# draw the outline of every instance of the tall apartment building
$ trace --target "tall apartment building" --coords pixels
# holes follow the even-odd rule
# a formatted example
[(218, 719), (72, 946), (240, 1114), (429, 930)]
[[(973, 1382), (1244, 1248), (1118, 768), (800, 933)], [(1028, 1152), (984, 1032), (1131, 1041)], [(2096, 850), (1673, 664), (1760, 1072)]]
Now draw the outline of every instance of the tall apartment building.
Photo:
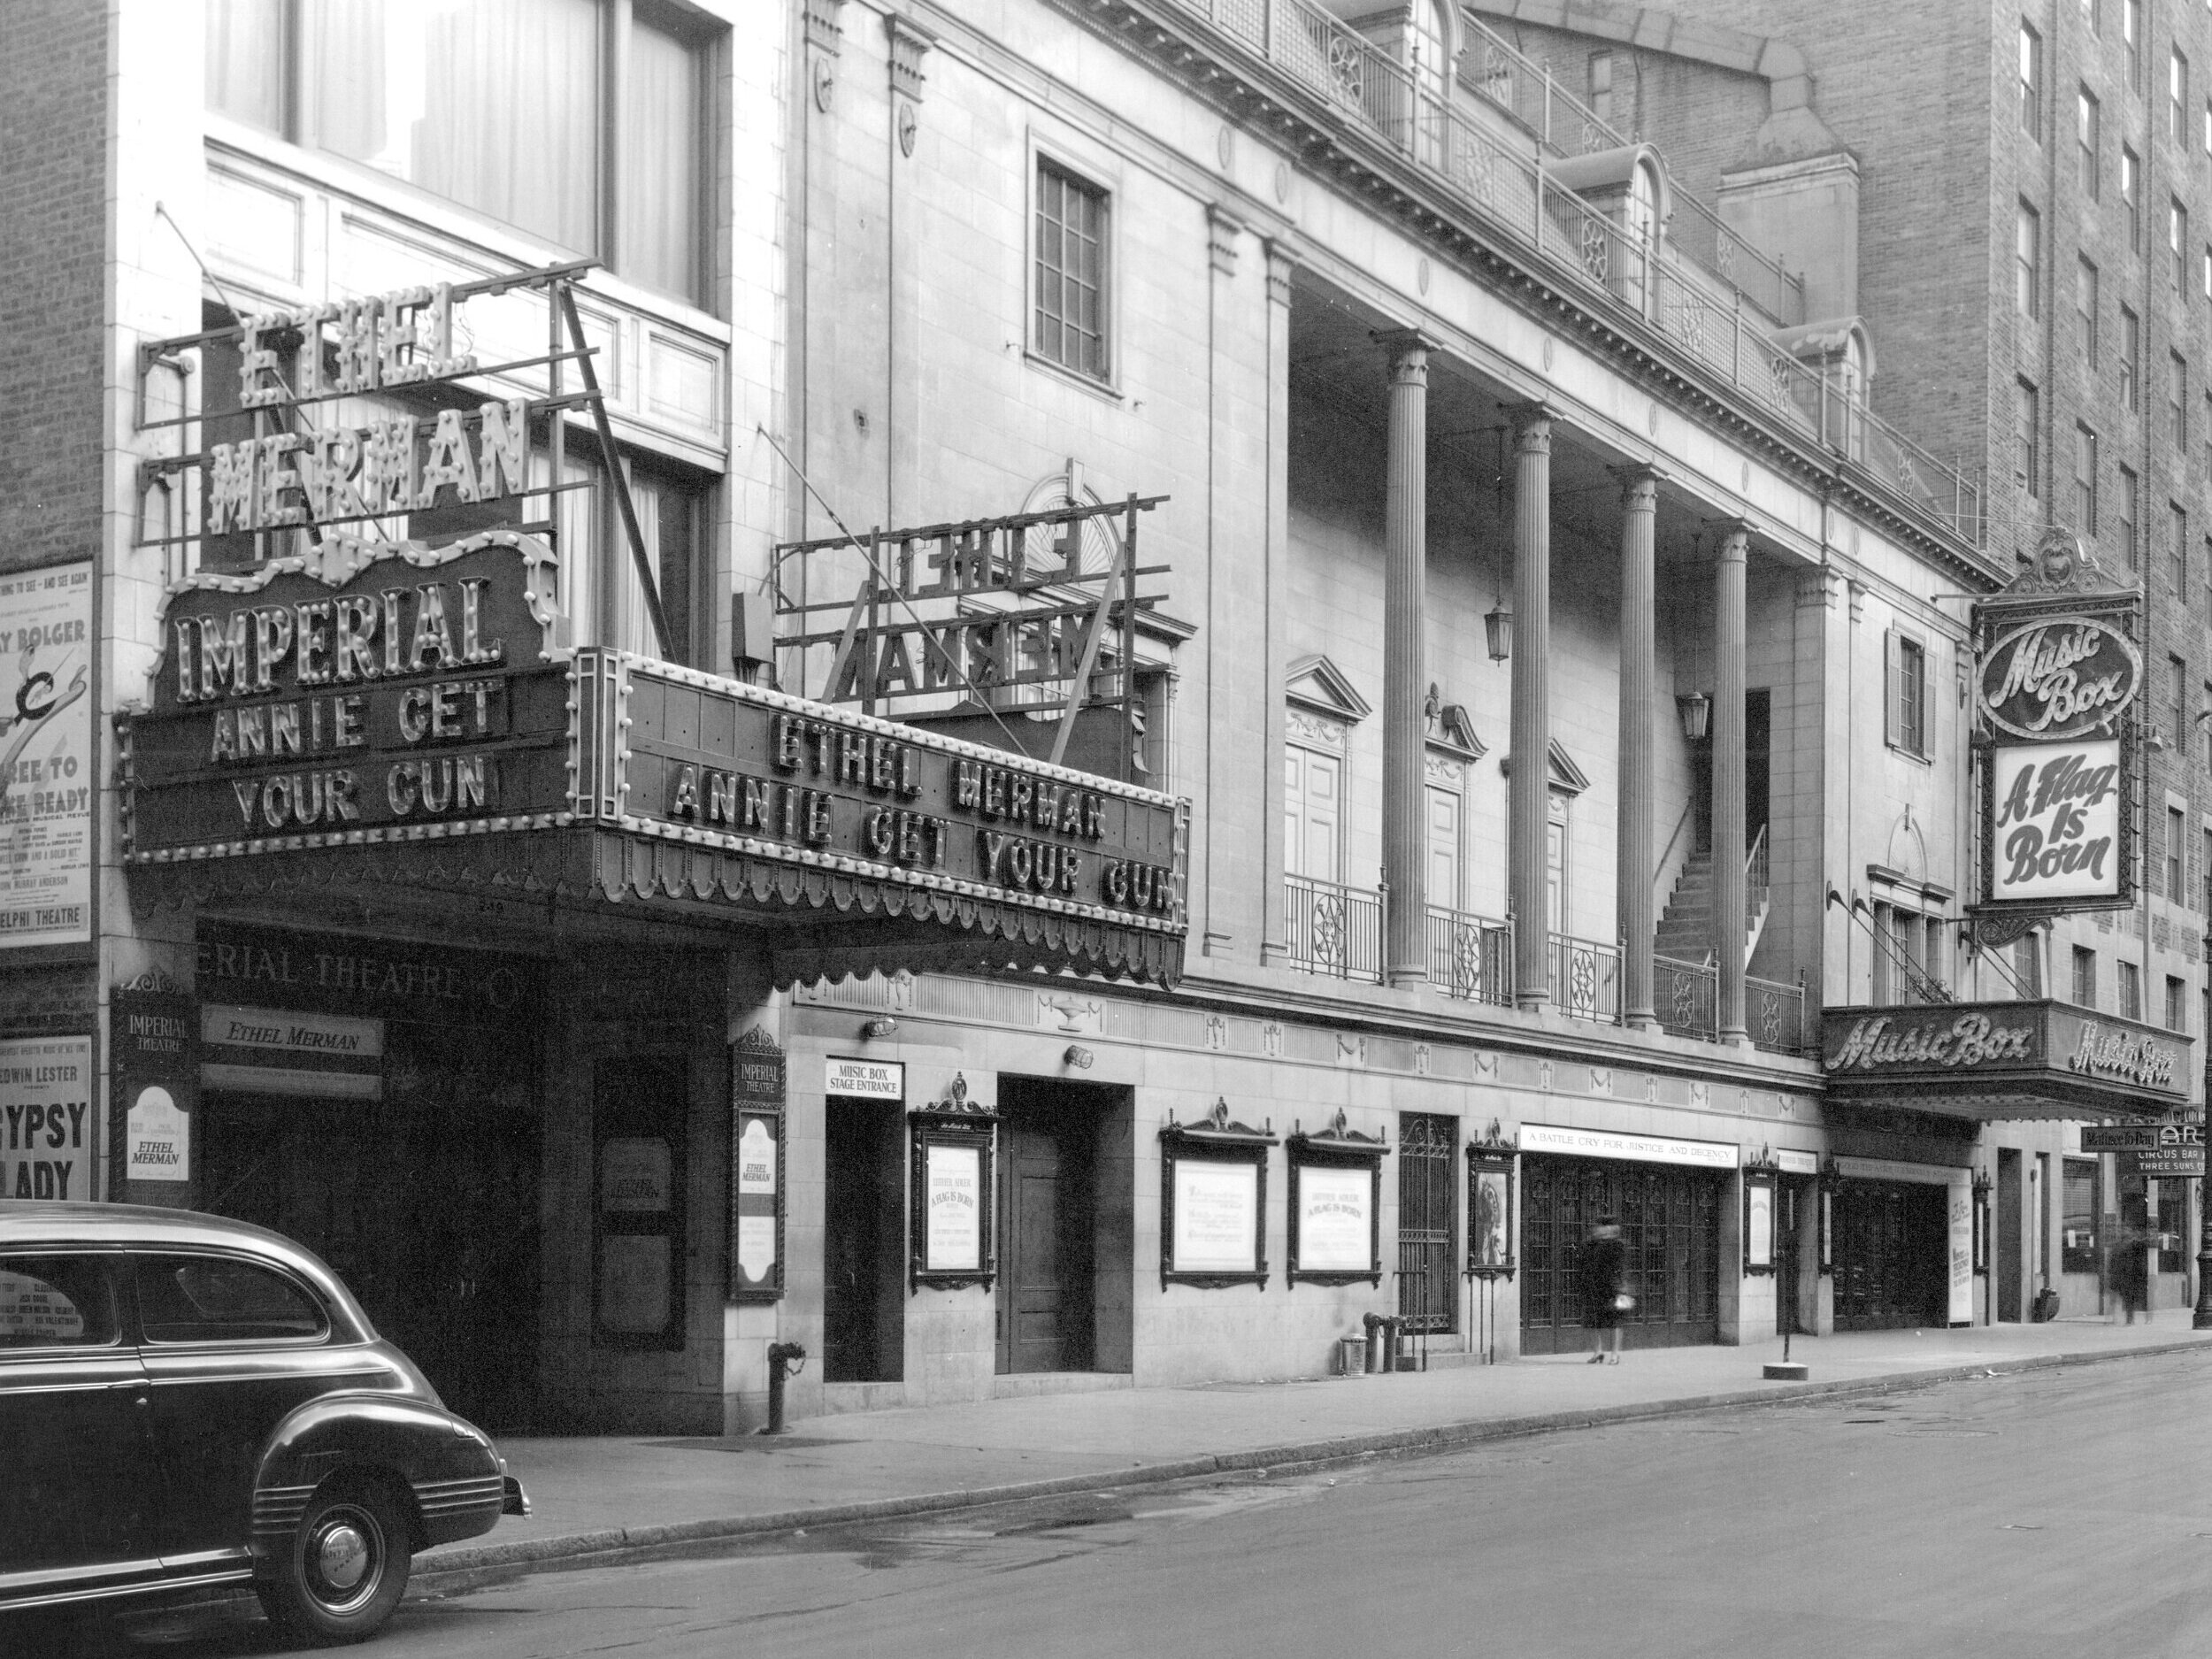
[[(1728, 217), (1757, 240), (1778, 234), (1775, 196), (1818, 178), (1849, 227), (1829, 269), (1803, 265), (1871, 342), (1871, 404), (1921, 443), (1987, 480), (1981, 545), (1999, 562), (2026, 561), (2047, 528), (2073, 531), (2106, 572), (2139, 585), (2144, 597), (2145, 757), (2138, 771), (2138, 901), (2132, 910), (2058, 920), (2015, 944), (1978, 949), (1970, 926), (1929, 965), (1962, 995), (2049, 995), (2201, 1035), (2212, 1018), (2212, 12), (2186, 0), (2047, 0), (2041, 4), (1825, 6), (1810, 0), (1684, 0), (1665, 9), (1471, 1), (1469, 11), (1548, 66), (1564, 88), (1605, 101), (1616, 124), (1664, 148), (1686, 188), (1717, 190)], [(2187, 1181), (2147, 1179), (2111, 1156), (2084, 1155), (2071, 1131), (2042, 1154), (2062, 1159), (2058, 1187), (2035, 1198), (2062, 1207), (2062, 1256), (2047, 1277), (2071, 1313), (2106, 1305), (2101, 1266), (2123, 1236), (2153, 1233), (2154, 1300), (2187, 1301), (2195, 1237)]]

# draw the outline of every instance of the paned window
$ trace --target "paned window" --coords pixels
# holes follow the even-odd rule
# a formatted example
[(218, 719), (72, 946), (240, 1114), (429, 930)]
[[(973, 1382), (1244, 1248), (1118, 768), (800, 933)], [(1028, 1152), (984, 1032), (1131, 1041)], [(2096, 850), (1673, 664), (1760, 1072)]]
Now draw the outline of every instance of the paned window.
[[(2185, 660), (2177, 655), (2169, 655), (2168, 663), (2166, 708), (2170, 735), (2178, 741), (2186, 720), (2187, 668)], [(2169, 888), (2169, 896), (2178, 897), (2178, 890)]]
[(2098, 993), (2096, 953), (2090, 948), (2074, 946), (2071, 954), (2071, 1001), (2079, 1007), (2093, 1010), (2096, 1008)]
[(2143, 1016), (2141, 974), (2139, 964), (2122, 958), (2116, 963), (2118, 1004), (2117, 1012), (2124, 1018), (2140, 1021)]
[[(281, 0), (209, 0), (204, 83), (210, 108), (378, 171), (574, 254), (606, 256), (617, 274), (697, 303), (704, 294), (707, 82), (705, 39), (645, 0), (613, 11), (619, 0), (474, 0), (466, 4), (345, 0), (296, 7)], [(607, 54), (610, 17), (628, 14), (626, 50)], [(603, 159), (618, 134), (619, 170), (603, 184)]]
[(2085, 256), (2078, 259), (2075, 295), (2078, 340), (2086, 366), (2093, 370), (2098, 365), (2100, 342), (2098, 321), (2099, 309), (2100, 273), (2097, 265)]
[(2086, 425), (2078, 424), (2075, 446), (2076, 533), (2086, 537), (2093, 537), (2097, 533), (2098, 501), (2098, 436)]
[[(2212, 917), (2212, 828), (2200, 830), (2200, 909)], [(2207, 710), (2212, 710), (2212, 685), (2207, 685)]]
[(2188, 61), (2178, 47), (2170, 50), (2169, 71), (2169, 135), (2176, 144), (2184, 146), (2187, 143)]
[(1590, 110), (1600, 120), (1609, 124), (1613, 119), (1614, 84), (1614, 54), (1608, 50), (1590, 53), (1587, 62)]
[(2016, 941), (2013, 952), (2013, 972), (2019, 995), (2026, 1000), (2041, 996), (2041, 956), (2039, 937), (2032, 933)]
[(1106, 323), (1109, 200), (1106, 193), (1049, 162), (1039, 161), (1037, 180), (1034, 349), (1046, 359), (1086, 376), (1104, 380), (1110, 373)]
[(2077, 108), (2078, 167), (2080, 188), (2092, 201), (2100, 196), (2101, 103), (2085, 85), (2078, 88)]
[(2122, 465), (2118, 469), (2120, 488), (2116, 534), (2122, 559), (2131, 570), (2135, 567), (2137, 555), (2137, 526), (2139, 515), (2140, 489), (2139, 478), (2132, 469)]
[(2131, 250), (2140, 249), (2141, 243), (2140, 162), (2133, 150), (2124, 143), (2120, 154), (2120, 185), (2126, 225), (2127, 245)]
[(2118, 389), (2123, 407), (2131, 412), (2138, 411), (2140, 403), (2139, 374), (2140, 369), (2139, 357), (2141, 334), (2139, 319), (2132, 310), (2124, 305), (2120, 309), (2121, 334)]
[(2037, 387), (2024, 379), (2016, 382), (2016, 434), (2017, 467), (2027, 493), (2031, 497), (2039, 496), (2039, 399)]
[(2039, 142), (2041, 135), (2042, 41), (2039, 32), (2024, 20), (2020, 28), (2019, 52), (2019, 117), (2021, 130), (2030, 138)]
[(2021, 316), (2033, 319), (2040, 315), (2039, 278), (2040, 242), (2040, 215), (2033, 206), (2024, 201), (2018, 203), (2016, 234), (2016, 303)]
[(2144, 35), (2142, 0), (2122, 0), (2122, 31), (2125, 79), (2130, 88), (2139, 93), (2143, 88)]
[(1926, 757), (1927, 686), (1925, 649), (1922, 642), (1893, 629), (1886, 637), (1888, 726), (1886, 736), (1890, 744), (1918, 757)]

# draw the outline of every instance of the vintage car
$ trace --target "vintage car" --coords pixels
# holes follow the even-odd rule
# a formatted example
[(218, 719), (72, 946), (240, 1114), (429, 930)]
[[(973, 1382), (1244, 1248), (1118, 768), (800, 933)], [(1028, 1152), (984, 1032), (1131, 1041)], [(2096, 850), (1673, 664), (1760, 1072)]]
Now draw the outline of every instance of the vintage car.
[(251, 1585), (271, 1619), (295, 1636), (327, 1642), (357, 1640), (378, 1629), (402, 1598), (414, 1551), (488, 1532), (503, 1514), (527, 1514), (527, 1500), (485, 1433), (445, 1409), (421, 1371), (375, 1331), (342, 1281), (312, 1254), (273, 1233), (222, 1218), (170, 1209), (73, 1203), (0, 1203), (0, 1649), (10, 1624), (33, 1612), (228, 1585)]

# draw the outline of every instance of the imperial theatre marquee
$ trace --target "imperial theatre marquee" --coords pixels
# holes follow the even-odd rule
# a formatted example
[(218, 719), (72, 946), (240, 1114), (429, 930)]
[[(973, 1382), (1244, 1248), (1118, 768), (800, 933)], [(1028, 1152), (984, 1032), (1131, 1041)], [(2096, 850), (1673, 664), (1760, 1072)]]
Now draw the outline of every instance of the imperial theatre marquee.
[[(124, 856), (139, 880), (211, 892), (259, 892), (305, 879), (370, 887), (392, 883), (641, 908), (701, 920), (740, 915), (761, 931), (784, 980), (885, 969), (1064, 968), (1171, 982), (1179, 974), (1185, 922), (1186, 803), (1133, 785), (621, 651), (572, 646), (557, 598), (565, 583), (552, 524), (528, 519), (511, 436), (542, 409), (488, 403), (477, 416), (413, 432), (410, 460), (370, 462), (376, 442), (290, 434), (297, 442), (202, 456), (199, 486), (209, 534), (288, 527), (295, 550), (237, 571), (203, 570), (171, 588), (161, 612), (164, 650), (145, 705), (119, 718)], [(515, 523), (438, 546), (366, 539), (318, 522), (335, 504), (398, 504), (515, 496)], [(421, 370), (411, 382), (476, 370), (454, 359), (448, 299), (416, 296), (404, 346), (290, 380), (305, 404), (338, 375)], [(280, 329), (250, 320), (240, 349), (250, 365)]]

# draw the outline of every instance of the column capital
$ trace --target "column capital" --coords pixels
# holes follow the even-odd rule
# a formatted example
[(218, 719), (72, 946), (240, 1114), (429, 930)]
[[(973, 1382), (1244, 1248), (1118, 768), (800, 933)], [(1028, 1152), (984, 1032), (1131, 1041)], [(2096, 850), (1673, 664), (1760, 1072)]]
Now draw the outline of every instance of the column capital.
[(1224, 274), (1233, 273), (1236, 264), (1239, 238), (1247, 227), (1244, 222), (1217, 204), (1209, 203), (1207, 210), (1210, 260), (1214, 270)]
[(1298, 266), (1298, 261), (1287, 243), (1280, 238), (1266, 238), (1263, 242), (1266, 267), (1267, 298), (1269, 302), (1287, 308), (1291, 303), (1291, 287), (1294, 275)]
[(1624, 500), (1632, 506), (1649, 507), (1655, 504), (1655, 492), (1658, 485), (1670, 476), (1661, 468), (1648, 464), (1631, 464), (1609, 467), (1608, 471), (1622, 487)]
[(1514, 429), (1516, 450), (1524, 453), (1549, 452), (1552, 423), (1557, 419), (1557, 412), (1549, 405), (1540, 401), (1504, 404), (1501, 410)]
[(1746, 559), (1751, 527), (1747, 521), (1740, 518), (1727, 518), (1707, 520), (1707, 527), (1717, 533), (1716, 557), (1724, 562), (1740, 563)]
[(1440, 348), (1437, 342), (1417, 328), (1407, 328), (1373, 331), (1371, 336), (1385, 351), (1388, 358), (1394, 380), (1411, 374), (1425, 378), (1428, 355)]

